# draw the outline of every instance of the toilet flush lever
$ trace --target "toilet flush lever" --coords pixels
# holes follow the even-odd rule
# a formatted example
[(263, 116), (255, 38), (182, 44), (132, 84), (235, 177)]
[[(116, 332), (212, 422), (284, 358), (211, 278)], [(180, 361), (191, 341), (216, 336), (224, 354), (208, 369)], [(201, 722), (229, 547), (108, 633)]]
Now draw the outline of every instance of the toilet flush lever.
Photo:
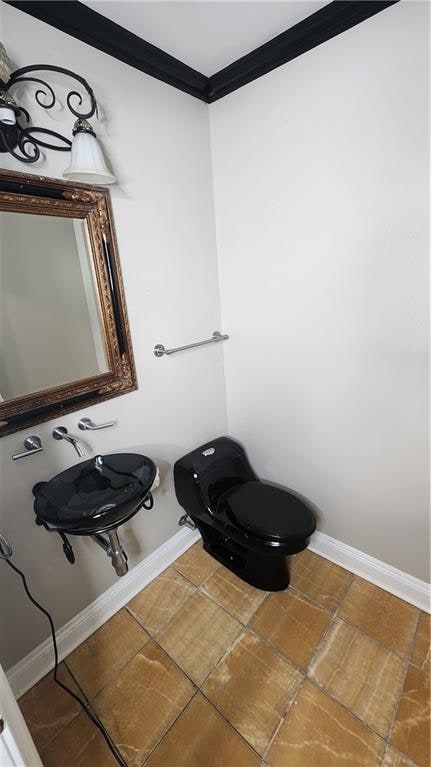
[(80, 430), (99, 430), (115, 426), (117, 421), (113, 421), (100, 424), (96, 424), (89, 418), (85, 417), (78, 422), (78, 426)]

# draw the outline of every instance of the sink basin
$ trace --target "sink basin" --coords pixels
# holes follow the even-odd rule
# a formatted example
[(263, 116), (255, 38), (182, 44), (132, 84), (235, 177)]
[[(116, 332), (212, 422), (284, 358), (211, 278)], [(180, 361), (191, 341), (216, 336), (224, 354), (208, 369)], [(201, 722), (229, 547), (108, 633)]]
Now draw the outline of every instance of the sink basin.
[(53, 530), (82, 535), (91, 535), (112, 530), (132, 517), (143, 505), (148, 496), (156, 475), (156, 466), (150, 458), (139, 454), (129, 453), (119, 453), (103, 456), (99, 455), (94, 458), (78, 464), (62, 472), (47, 482), (39, 482), (33, 489), (35, 497), (34, 510), (38, 521)]

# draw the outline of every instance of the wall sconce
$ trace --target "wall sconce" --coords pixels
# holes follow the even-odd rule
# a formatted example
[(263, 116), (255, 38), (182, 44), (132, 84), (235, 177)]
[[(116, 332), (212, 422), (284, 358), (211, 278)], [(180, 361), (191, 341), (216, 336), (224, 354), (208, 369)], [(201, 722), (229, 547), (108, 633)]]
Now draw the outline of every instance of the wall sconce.
[[(92, 89), (85, 79), (71, 71), (60, 67), (49, 65), (32, 65), (12, 71), (4, 46), (0, 43), (0, 152), (7, 152), (19, 161), (30, 164), (39, 160), (41, 148), (71, 153), (70, 163), (63, 175), (70, 180), (98, 184), (113, 184), (116, 180), (107, 167), (95, 133), (88, 121), (94, 115), (98, 116), (97, 103)], [(84, 99), (80, 92), (73, 90), (69, 91), (66, 98), (68, 109), (76, 119), (72, 132), (72, 141), (51, 129), (30, 125), (30, 113), (16, 102), (11, 91), (16, 84), (29, 82), (43, 86), (35, 92), (35, 99), (38, 105), (45, 109), (52, 109), (56, 102), (56, 98), (53, 87), (32, 73), (43, 71), (61, 73), (76, 80), (85, 91), (89, 101), (89, 111), (79, 111)], [(57, 142), (52, 144), (52, 138)]]

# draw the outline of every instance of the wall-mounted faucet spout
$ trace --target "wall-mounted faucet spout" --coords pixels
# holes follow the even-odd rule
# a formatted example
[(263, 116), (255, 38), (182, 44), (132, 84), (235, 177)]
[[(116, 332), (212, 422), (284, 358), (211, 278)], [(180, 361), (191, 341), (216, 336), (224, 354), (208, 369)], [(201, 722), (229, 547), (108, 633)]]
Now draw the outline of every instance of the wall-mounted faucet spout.
[(53, 438), (57, 440), (65, 440), (72, 444), (77, 453), (79, 457), (83, 457), (84, 453), (82, 448), (78, 440), (68, 434), (66, 427), (60, 426), (54, 429), (52, 433)]

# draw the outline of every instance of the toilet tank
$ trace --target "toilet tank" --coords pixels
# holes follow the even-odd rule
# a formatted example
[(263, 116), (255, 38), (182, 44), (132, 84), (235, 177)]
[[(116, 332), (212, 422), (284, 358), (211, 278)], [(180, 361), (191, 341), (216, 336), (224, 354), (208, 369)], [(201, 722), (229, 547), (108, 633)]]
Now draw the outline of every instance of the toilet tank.
[(219, 437), (195, 449), (178, 460), (174, 466), (174, 479), (176, 496), (179, 504), (192, 516), (198, 516), (203, 512), (214, 512), (219, 498), (227, 490), (244, 482), (257, 479), (250, 465), (243, 447), (236, 441), (227, 437)]

